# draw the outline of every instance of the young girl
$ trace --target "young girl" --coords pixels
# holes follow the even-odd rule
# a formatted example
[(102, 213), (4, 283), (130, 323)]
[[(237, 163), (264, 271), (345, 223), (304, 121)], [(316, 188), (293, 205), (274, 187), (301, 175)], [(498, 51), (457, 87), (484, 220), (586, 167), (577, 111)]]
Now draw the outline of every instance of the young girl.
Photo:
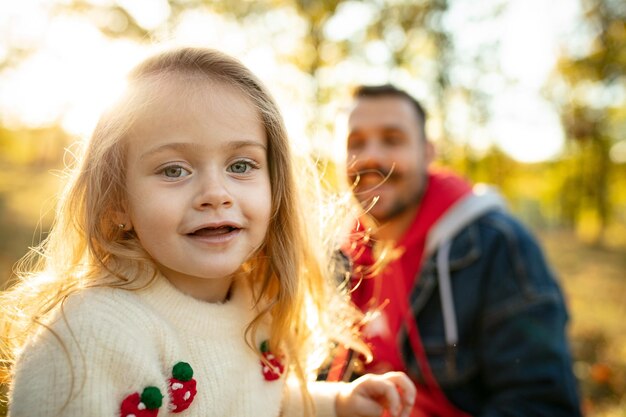
[(315, 239), (320, 234), (316, 216), (305, 221), (296, 186), (286, 132), (277, 107), (264, 86), (238, 61), (212, 50), (186, 48), (167, 52), (148, 59), (131, 73), (126, 94), (101, 119), (61, 199), (54, 227), (45, 243), (30, 255), (35, 263), (15, 287), (3, 295), (3, 355), (9, 358), (2, 374), (11, 384), (8, 409), (13, 417), (54, 416), (92, 416), (151, 417), (180, 413), (185, 416), (247, 416), (310, 415), (379, 416), (385, 408), (394, 416), (409, 414), (416, 391), (404, 373), (366, 376), (349, 384), (307, 382), (307, 361), (331, 339), (351, 334), (347, 343), (363, 351), (352, 330), (356, 316), (344, 297), (337, 294), (329, 266), (333, 246)]

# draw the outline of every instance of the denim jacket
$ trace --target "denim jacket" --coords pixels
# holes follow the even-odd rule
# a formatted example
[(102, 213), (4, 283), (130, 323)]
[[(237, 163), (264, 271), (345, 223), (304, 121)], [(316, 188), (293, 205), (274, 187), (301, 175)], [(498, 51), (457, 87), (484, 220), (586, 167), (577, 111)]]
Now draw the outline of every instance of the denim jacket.
[[(579, 400), (565, 328), (568, 316), (562, 293), (535, 240), (522, 225), (501, 209), (489, 209), (469, 220), (450, 236), (441, 238), (425, 261), (410, 297), (411, 308), (432, 372), (449, 400), (460, 409), (477, 416), (580, 416)], [(398, 341), (409, 375), (417, 381), (423, 381), (405, 326), (398, 335)]]

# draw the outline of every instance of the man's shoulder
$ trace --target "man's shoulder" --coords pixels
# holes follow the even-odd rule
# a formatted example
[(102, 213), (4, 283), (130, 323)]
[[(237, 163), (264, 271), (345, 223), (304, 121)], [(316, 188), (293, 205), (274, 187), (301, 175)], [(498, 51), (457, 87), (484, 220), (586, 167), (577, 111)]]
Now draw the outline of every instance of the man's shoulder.
[(518, 218), (506, 211), (502, 210), (495, 210), (486, 213), (474, 221), (473, 225), (483, 237), (498, 240), (504, 239), (512, 244), (522, 244), (529, 243), (536, 244), (536, 238), (527, 226)]
[[(514, 257), (518, 260), (527, 259), (537, 259), (542, 256), (540, 246), (537, 240), (525, 225), (518, 218), (503, 210), (491, 210), (480, 215), (464, 226), (460, 231), (450, 238), (450, 253), (449, 257), (451, 265), (455, 269), (470, 265), (481, 260), (492, 259), (498, 256)], [(434, 260), (435, 252), (430, 256)]]

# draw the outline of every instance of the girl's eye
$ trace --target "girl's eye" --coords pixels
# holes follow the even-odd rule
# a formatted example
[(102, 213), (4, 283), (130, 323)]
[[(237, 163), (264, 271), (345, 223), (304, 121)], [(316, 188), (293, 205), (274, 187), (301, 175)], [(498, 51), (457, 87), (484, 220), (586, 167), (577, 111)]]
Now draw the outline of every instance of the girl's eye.
[(173, 165), (169, 166), (166, 166), (159, 172), (163, 175), (168, 178), (179, 178), (184, 177), (190, 175), (189, 171), (183, 167), (179, 165)]
[(252, 162), (248, 161), (240, 160), (242, 161), (237, 161), (229, 166), (228, 170), (233, 173), (242, 174), (247, 172), (251, 169), (256, 167), (254, 165)]

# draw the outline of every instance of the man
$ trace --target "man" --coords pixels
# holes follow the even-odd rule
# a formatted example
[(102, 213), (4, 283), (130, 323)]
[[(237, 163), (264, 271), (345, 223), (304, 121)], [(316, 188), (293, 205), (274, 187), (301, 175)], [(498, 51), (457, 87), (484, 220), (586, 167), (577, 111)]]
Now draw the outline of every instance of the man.
[(364, 220), (349, 251), (353, 264), (353, 301), (371, 318), (364, 328), (364, 333), (373, 350), (374, 360), (365, 366), (364, 372), (406, 371), (419, 386), (415, 415), (448, 417), (473, 415), (486, 416), (580, 416), (579, 402), (565, 330), (567, 314), (562, 294), (535, 240), (522, 226), (507, 213), (500, 196), (485, 188), (473, 187), (453, 173), (430, 169), (435, 152), (425, 133), (425, 113), (421, 105), (407, 93), (390, 85), (357, 88), (348, 121), (347, 170), (355, 195), (374, 222), (373, 228)]

